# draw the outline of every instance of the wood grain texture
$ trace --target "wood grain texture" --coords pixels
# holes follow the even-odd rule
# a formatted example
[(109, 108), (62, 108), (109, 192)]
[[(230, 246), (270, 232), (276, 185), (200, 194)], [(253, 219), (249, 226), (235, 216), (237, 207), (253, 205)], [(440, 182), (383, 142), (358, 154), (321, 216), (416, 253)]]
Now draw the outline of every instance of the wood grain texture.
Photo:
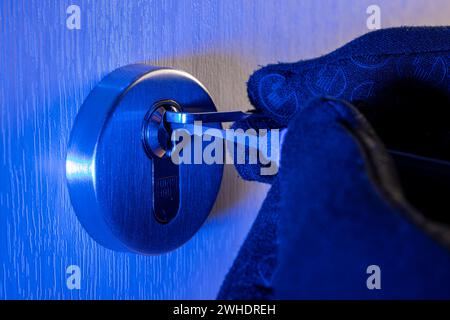
[[(445, 0), (386, 0), (380, 1), (327, 0), (191, 1), (174, 0), (156, 1), (133, 0), (113, 1), (104, 0), (78, 1), (11, 1), (0, 2), (0, 294), (0, 298), (54, 299), (63, 298), (171, 299), (180, 298), (214, 298), (254, 219), (267, 190), (267, 186), (242, 181), (233, 168), (227, 167), (219, 196), (210, 218), (194, 238), (178, 250), (161, 256), (142, 256), (110, 251), (96, 244), (80, 226), (69, 202), (64, 175), (66, 147), (71, 127), (78, 109), (89, 92), (104, 75), (116, 68), (130, 63), (141, 62), (183, 69), (193, 74), (206, 85), (221, 110), (248, 109), (245, 80), (258, 66), (281, 61), (295, 61), (323, 54), (366, 32), (366, 7), (374, 2), (382, 8), (382, 27), (405, 25), (445, 25), (450, 23), (450, 3)], [(81, 290), (67, 290), (65, 268), (72, 264), (80, 265), (82, 273)], [(71, 4), (80, 5), (82, 18), (81, 30), (67, 30), (65, 9)]]

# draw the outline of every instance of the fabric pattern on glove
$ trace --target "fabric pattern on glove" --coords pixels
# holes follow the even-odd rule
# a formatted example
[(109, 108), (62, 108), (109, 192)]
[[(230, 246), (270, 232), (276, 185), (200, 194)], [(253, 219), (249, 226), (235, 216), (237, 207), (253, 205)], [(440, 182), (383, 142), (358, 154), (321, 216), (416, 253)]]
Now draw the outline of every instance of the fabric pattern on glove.
[[(405, 95), (414, 93), (419, 86), (428, 91), (427, 97), (421, 99), (429, 99), (437, 91), (450, 92), (450, 27), (405, 27), (379, 30), (363, 35), (331, 53), (318, 58), (294, 63), (285, 63), (269, 65), (255, 72), (248, 81), (248, 94), (251, 104), (270, 119), (262, 123), (258, 118), (236, 123), (234, 128), (275, 128), (286, 127), (294, 115), (305, 107), (310, 98), (326, 96), (337, 98), (350, 102), (359, 108), (368, 110), (363, 112), (369, 119), (382, 139), (393, 136), (389, 130), (384, 134), (378, 130), (376, 123), (372, 123), (371, 115), (381, 113), (378, 109), (383, 102), (395, 102), (395, 93), (401, 90)], [(275, 177), (260, 175), (259, 165), (235, 165), (239, 173), (244, 179), (271, 183)], [(414, 116), (433, 116), (433, 112), (430, 107), (439, 107), (435, 104), (427, 103), (427, 111)], [(401, 131), (399, 121), (391, 121), (397, 136)], [(443, 121), (443, 117), (433, 117), (429, 122)], [(398, 115), (396, 120), (405, 113)], [(450, 115), (448, 109), (446, 115)]]

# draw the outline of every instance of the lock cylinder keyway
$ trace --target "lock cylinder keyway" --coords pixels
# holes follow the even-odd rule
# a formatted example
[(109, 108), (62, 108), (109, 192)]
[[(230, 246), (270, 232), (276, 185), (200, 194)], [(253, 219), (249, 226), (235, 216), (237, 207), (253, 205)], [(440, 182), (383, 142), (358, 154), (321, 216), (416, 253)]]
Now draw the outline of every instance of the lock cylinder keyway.
[[(211, 118), (216, 109), (208, 92), (197, 79), (183, 71), (138, 64), (120, 68), (107, 75), (92, 91), (81, 106), (72, 129), (66, 160), (66, 174), (71, 201), (79, 221), (94, 240), (110, 249), (148, 254), (158, 254), (175, 249), (191, 238), (200, 228), (212, 209), (219, 189), (222, 176), (223, 164), (175, 165), (170, 158), (171, 143), (170, 136), (171, 124), (179, 122), (176, 115), (187, 120), (205, 115)], [(221, 130), (220, 121), (213, 122), (208, 125)]]
[(156, 103), (149, 111), (144, 119), (142, 131), (142, 140), (143, 146), (147, 154), (153, 160), (153, 212), (156, 219), (162, 223), (167, 223), (171, 221), (178, 212), (180, 199), (179, 194), (179, 166), (173, 163), (170, 158), (170, 151), (172, 150), (171, 139), (171, 130), (165, 120), (164, 121), (166, 112), (180, 112), (181, 108), (174, 100), (163, 100)]

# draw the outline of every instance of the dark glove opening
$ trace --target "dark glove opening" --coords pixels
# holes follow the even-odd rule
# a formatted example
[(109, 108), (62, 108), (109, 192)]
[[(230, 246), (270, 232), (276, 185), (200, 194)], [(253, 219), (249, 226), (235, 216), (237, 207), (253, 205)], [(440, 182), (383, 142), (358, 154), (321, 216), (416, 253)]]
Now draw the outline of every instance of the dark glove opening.
[(372, 98), (364, 102), (352, 101), (367, 118), (388, 149), (395, 162), (404, 192), (409, 202), (430, 219), (450, 225), (450, 97), (448, 91), (437, 87), (427, 82), (421, 82), (414, 79), (405, 79), (392, 83), (388, 83), (375, 93)]

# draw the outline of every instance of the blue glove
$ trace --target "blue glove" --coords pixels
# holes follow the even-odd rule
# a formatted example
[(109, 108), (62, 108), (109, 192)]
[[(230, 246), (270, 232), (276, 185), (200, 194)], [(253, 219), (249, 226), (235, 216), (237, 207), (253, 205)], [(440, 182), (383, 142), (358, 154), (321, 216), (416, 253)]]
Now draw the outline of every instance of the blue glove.
[(450, 27), (437, 28), (408, 28), (388, 29), (370, 33), (321, 58), (296, 63), (266, 66), (253, 74), (248, 84), (249, 96), (255, 108), (270, 119), (263, 122), (256, 118), (234, 125), (243, 128), (254, 127), (289, 128), (282, 149), (280, 172), (275, 177), (259, 176), (259, 166), (241, 165), (236, 167), (244, 178), (272, 183), (272, 187), (244, 244), (219, 293), (221, 299), (319, 298), (363, 298), (450, 298), (450, 205), (445, 197), (450, 188), (449, 164), (450, 156), (450, 125), (446, 124), (450, 111)]

